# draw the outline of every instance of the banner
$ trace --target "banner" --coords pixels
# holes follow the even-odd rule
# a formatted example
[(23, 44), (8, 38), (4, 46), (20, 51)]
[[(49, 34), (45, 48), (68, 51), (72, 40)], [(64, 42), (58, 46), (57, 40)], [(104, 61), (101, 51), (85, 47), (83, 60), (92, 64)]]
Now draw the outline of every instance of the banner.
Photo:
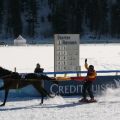
[[(45, 89), (51, 93), (56, 93), (62, 95), (80, 95), (82, 93), (82, 89), (83, 83), (82, 81), (72, 80), (68, 80), (66, 81), (59, 81), (59, 84), (58, 85), (54, 84), (51, 84), (51, 82), (45, 81), (44, 86)], [(115, 88), (120, 87), (120, 76), (98, 76), (96, 79), (95, 83), (94, 81), (93, 84), (92, 89), (95, 94), (100, 94), (108, 88)]]
[[(69, 80), (59, 81), (59, 84), (53, 84), (52, 82), (45, 80), (44, 83), (44, 88), (50, 93), (54, 93), (62, 95), (69, 95), (67, 96), (74, 95), (81, 95), (82, 91), (83, 82), (79, 80), (78, 81), (76, 80)], [(108, 88), (119, 88), (120, 86), (120, 76), (97, 76), (96, 81), (94, 82), (92, 87), (94, 94), (100, 94)], [(27, 86), (21, 89), (11, 90), (10, 89), (9, 96), (10, 97), (37, 97), (41, 95), (35, 90), (35, 89), (32, 85), (28, 85), (30, 86)], [(0, 95), (2, 99), (4, 96), (4, 90), (2, 90), (1, 92), (0, 90)], [(0, 82), (0, 88), (3, 84), (3, 82), (1, 79)]]

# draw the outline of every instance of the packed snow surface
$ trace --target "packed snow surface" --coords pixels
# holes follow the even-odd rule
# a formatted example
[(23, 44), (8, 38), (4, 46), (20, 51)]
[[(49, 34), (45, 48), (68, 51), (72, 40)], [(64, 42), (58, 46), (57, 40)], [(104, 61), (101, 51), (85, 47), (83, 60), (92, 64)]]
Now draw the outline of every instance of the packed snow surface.
[(15, 119), (20, 120), (51, 120), (79, 120), (77, 119), (86, 120), (91, 120), (89, 119), (95, 120), (99, 119), (100, 120), (119, 120), (120, 118), (120, 89), (114, 90), (110, 89), (104, 93), (103, 96), (101, 96), (97, 97), (98, 103), (82, 104), (76, 102), (81, 98), (77, 97), (68, 97), (64, 98), (60, 96), (56, 96), (55, 98), (45, 99), (44, 104), (42, 105), (39, 104), (40, 102), (39, 98), (10, 98), (5, 107), (0, 107), (0, 120), (11, 120)]
[[(16, 66), (18, 72), (24, 72), (22, 73), (29, 72), (33, 72), (36, 65), (36, 63), (40, 63), (41, 65), (45, 70), (46, 71), (54, 71), (54, 46), (52, 45), (40, 45), (36, 46), (10, 46), (0, 47), (0, 66), (4, 67), (13, 71)], [(92, 64), (94, 65), (96, 70), (119, 70), (120, 68), (120, 44), (81, 44), (80, 47), (80, 63), (82, 70), (85, 70), (84, 65), (84, 61), (86, 57), (88, 60), (88, 64)]]

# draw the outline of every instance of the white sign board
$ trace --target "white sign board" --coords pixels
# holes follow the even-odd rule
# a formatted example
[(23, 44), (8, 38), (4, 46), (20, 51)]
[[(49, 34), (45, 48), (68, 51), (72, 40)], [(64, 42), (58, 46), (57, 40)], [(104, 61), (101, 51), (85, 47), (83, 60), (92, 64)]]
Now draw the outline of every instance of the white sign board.
[(79, 47), (80, 35), (78, 34), (55, 34), (54, 37), (54, 70), (55, 72), (68, 71), (76, 71), (79, 66)]

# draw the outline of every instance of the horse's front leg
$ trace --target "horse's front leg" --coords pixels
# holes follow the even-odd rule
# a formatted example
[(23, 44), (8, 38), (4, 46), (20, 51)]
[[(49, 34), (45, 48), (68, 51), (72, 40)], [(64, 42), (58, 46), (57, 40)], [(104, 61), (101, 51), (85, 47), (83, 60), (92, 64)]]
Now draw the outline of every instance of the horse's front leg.
[(6, 101), (8, 96), (9, 90), (10, 89), (5, 89), (5, 96), (3, 104), (0, 105), (1, 106), (5, 106)]
[(3, 85), (1, 88), (0, 86), (0, 91), (5, 89), (5, 87)]
[[(1, 86), (3, 87), (0, 87), (0, 91), (3, 90), (5, 90), (5, 86)], [(3, 104), (0, 105), (1, 106), (3, 106)]]

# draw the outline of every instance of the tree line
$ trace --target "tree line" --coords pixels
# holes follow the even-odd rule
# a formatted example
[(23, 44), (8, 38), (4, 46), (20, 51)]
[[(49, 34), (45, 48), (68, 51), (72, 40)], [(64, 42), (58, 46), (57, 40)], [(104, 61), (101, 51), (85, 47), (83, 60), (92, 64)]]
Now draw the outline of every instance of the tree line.
[[(63, 0), (62, 2), (58, 2), (53, 9), (53, 24), (55, 32), (62, 33), (80, 33), (81, 35), (85, 35), (86, 33), (90, 33), (99, 38), (102, 36), (108, 36), (115, 37), (119, 38), (120, 36), (120, 1), (118, 0), (114, 1), (114, 2), (111, 0), (74, 0)], [(54, 1), (56, 0), (51, 0)]]
[[(92, 34), (94, 36), (99, 38), (102, 36), (108, 36), (120, 38), (120, 26), (119, 28), (120, 23), (120, 1), (118, 0), (107, 0), (46, 0), (46, 4), (48, 4), (52, 12), (48, 15), (48, 19), (53, 29), (53, 33), (78, 33), (82, 35), (80, 36), (83, 36), (88, 33)], [(5, 36), (9, 35), (15, 37), (13, 36), (17, 36), (20, 34), (25, 34), (31, 37), (35, 37), (36, 35), (36, 30), (37, 24), (42, 24), (43, 21), (44, 23), (44, 16), (41, 17), (41, 21), (39, 21), (38, 16), (38, 11), (40, 11), (41, 10), (39, 5), (43, 6), (42, 5), (43, 0), (0, 0), (0, 38), (4, 34)], [(23, 32), (26, 31), (25, 33)]]

